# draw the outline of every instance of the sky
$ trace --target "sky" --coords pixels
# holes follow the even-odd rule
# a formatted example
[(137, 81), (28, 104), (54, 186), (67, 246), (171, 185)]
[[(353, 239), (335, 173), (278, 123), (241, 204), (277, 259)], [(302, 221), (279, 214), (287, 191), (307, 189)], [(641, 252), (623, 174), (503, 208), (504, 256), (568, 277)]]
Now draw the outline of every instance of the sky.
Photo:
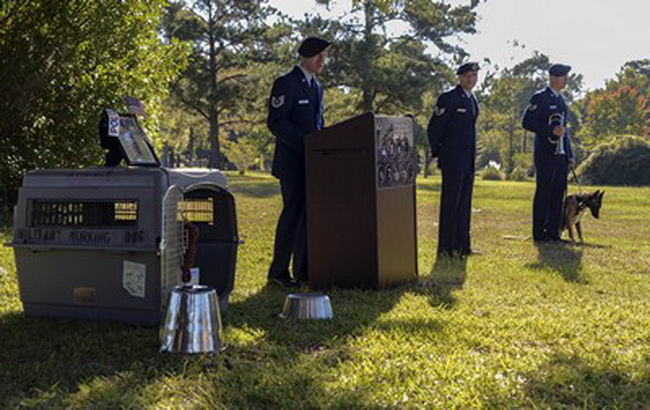
[[(607, 79), (612, 79), (626, 61), (650, 58), (650, 0), (488, 0), (477, 7), (479, 18), (476, 34), (463, 36), (453, 41), (468, 50), (471, 60), (482, 61), (486, 58), (500, 67), (510, 67), (530, 56), (536, 50), (549, 56), (553, 62), (560, 62), (572, 65), (574, 72), (583, 74), (585, 89), (601, 88)], [(350, 0), (335, 0), (331, 13), (324, 6), (316, 6), (314, 0), (270, 0), (270, 4), (292, 17), (300, 18), (307, 12), (328, 17), (340, 16), (349, 10)], [(469, 0), (450, 0), (451, 4), (468, 4)], [(513, 46), (513, 39), (522, 45), (518, 47)]]

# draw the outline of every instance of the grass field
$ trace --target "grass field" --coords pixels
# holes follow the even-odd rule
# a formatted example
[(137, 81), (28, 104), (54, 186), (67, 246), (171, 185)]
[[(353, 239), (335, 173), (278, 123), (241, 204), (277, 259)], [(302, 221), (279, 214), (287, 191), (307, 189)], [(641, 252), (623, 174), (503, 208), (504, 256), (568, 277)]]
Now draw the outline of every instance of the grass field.
[[(584, 217), (585, 245), (536, 245), (529, 239), (533, 183), (477, 181), (474, 192), (473, 245), (484, 253), (463, 262), (435, 261), (440, 180), (418, 180), (417, 202), (420, 279), (415, 283), (385, 291), (334, 290), (329, 293), (336, 318), (330, 321), (310, 322), (283, 321), (277, 317), (287, 291), (264, 284), (272, 251), (274, 226), (281, 206), (276, 181), (265, 175), (229, 176), (237, 202), (240, 233), (245, 243), (239, 250), (236, 285), (224, 323), (228, 347), (221, 355), (181, 356), (157, 353), (157, 329), (118, 324), (29, 318), (22, 315), (11, 249), (0, 249), (0, 406), (110, 408), (120, 407), (213, 408), (348, 408), (587, 407), (650, 408), (650, 188), (607, 188), (600, 220)], [(11, 238), (7, 230), (0, 238), (4, 243)]]

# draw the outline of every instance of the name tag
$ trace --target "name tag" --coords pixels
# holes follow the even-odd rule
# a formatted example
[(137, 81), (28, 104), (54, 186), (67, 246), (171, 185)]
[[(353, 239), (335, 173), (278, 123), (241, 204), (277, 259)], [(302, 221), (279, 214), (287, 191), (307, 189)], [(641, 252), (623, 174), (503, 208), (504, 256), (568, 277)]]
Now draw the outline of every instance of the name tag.
[(302, 99), (298, 101), (298, 104), (302, 105), (310, 103), (309, 102), (309, 100), (307, 99)]
[(467, 111), (467, 109), (465, 108), (457, 108), (457, 112), (460, 113), (466, 113)]
[(556, 105), (552, 105), (548, 108), (553, 109), (557, 109), (557, 106)]

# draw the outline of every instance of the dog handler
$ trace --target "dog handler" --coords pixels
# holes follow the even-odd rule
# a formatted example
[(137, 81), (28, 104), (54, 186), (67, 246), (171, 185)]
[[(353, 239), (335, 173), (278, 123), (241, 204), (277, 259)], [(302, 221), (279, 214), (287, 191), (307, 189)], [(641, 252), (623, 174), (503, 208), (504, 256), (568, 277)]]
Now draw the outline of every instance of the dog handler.
[(536, 171), (536, 188), (533, 206), (533, 240), (539, 242), (560, 240), (560, 227), (562, 212), (563, 200), (567, 186), (567, 179), (569, 164), (575, 163), (571, 144), (571, 140), (566, 128), (568, 113), (567, 105), (561, 92), (566, 86), (571, 66), (560, 64), (553, 64), (549, 70), (549, 85), (532, 96), (523, 116), (523, 128), (535, 133), (534, 154), (534, 163)]

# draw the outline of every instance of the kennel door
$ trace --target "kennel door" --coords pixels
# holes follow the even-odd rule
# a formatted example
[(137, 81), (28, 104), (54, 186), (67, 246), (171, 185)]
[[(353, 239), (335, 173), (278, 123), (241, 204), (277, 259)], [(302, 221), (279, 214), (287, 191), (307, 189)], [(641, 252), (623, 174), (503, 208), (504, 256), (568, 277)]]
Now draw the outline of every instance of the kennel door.
[(172, 185), (168, 189), (163, 198), (162, 205), (162, 236), (160, 244), (161, 268), (161, 302), (163, 309), (166, 304), (168, 295), (172, 288), (181, 284), (181, 274), (183, 243), (183, 231), (182, 220), (178, 217), (179, 203), (184, 199), (183, 191), (177, 185)]

